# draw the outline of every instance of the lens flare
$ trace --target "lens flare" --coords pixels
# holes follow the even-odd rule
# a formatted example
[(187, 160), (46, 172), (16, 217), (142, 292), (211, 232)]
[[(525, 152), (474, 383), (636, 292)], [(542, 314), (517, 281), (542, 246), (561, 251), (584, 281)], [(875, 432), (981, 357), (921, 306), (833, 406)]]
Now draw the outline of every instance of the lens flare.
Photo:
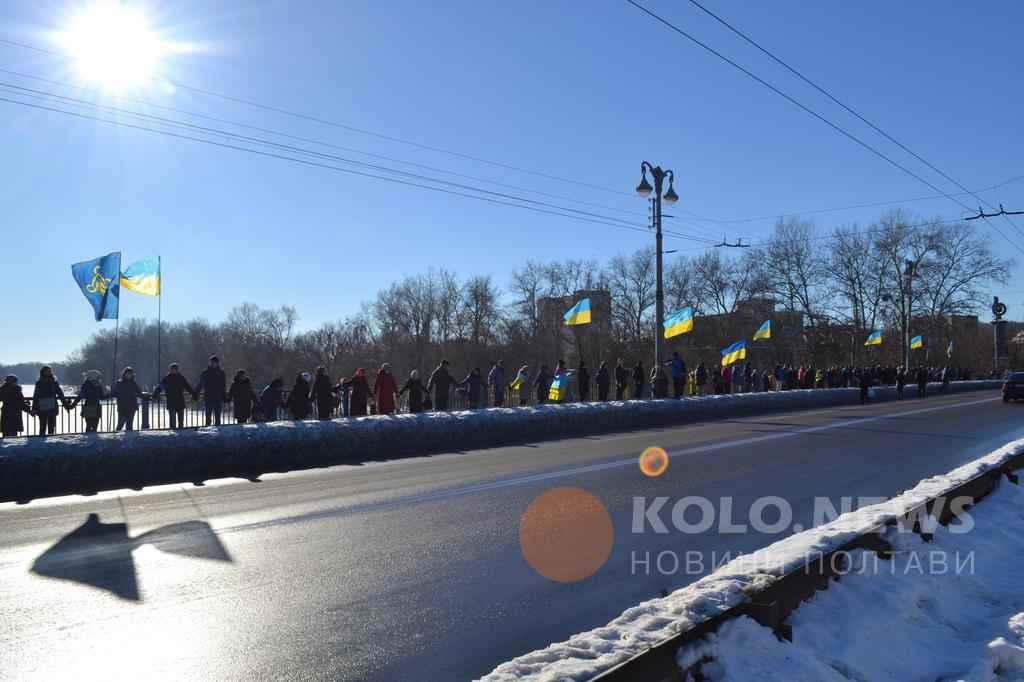
[(649, 477), (658, 477), (665, 473), (669, 465), (669, 458), (665, 450), (659, 447), (649, 447), (644, 450), (639, 459), (639, 467), (644, 474)]

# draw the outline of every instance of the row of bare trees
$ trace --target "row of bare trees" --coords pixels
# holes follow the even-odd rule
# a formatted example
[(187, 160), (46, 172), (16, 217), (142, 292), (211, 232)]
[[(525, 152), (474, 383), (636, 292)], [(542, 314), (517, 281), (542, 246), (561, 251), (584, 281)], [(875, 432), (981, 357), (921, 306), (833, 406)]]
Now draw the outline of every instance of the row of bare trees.
[[(446, 356), (458, 370), (487, 366), (500, 357), (512, 364), (554, 362), (542, 340), (544, 332), (539, 303), (546, 297), (570, 297), (579, 290), (604, 290), (611, 293), (610, 338), (602, 350), (610, 360), (619, 355), (647, 357), (654, 333), (655, 275), (653, 248), (616, 256), (603, 264), (593, 261), (529, 262), (512, 272), (505, 292), (488, 276), (461, 276), (443, 269), (410, 276), (381, 291), (350, 318), (299, 332), (297, 310), (288, 306), (272, 310), (247, 303), (232, 309), (224, 321), (216, 324), (200, 319), (163, 325), (163, 365), (173, 359), (196, 374), (212, 351), (221, 355), (229, 368), (246, 368), (259, 382), (324, 365), (334, 377), (389, 360), (400, 374), (414, 368), (428, 370)], [(826, 233), (807, 220), (782, 219), (762, 245), (737, 251), (710, 250), (694, 257), (681, 256), (666, 265), (666, 310), (692, 305), (697, 315), (733, 314), (742, 301), (770, 298), (779, 310), (797, 313), (803, 321), (802, 357), (816, 358), (817, 329), (838, 325), (861, 331), (883, 328), (898, 338), (909, 323), (916, 333), (941, 333), (949, 316), (979, 313), (993, 284), (1007, 281), (1011, 262), (996, 255), (988, 241), (969, 223), (914, 219), (897, 211), (866, 227), (843, 226)], [(118, 365), (134, 365), (146, 385), (156, 381), (156, 324), (150, 321), (131, 320), (121, 324)], [(69, 381), (82, 369), (97, 368), (108, 374), (114, 345), (111, 331), (96, 334), (65, 363)], [(915, 272), (909, 292), (904, 275), (909, 260)]]

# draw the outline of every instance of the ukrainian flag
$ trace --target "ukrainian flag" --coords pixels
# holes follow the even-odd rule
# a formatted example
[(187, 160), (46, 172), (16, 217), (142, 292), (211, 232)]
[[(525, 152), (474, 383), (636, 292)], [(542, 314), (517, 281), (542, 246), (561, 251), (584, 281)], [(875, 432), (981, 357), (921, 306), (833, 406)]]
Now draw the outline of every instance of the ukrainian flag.
[(923, 337), (919, 335), (919, 336), (912, 337), (910, 344), (910, 349), (919, 349), (923, 347)]
[(591, 323), (591, 304), (589, 298), (584, 298), (567, 311), (563, 317), (566, 325), (570, 326), (587, 324)]
[(722, 365), (725, 366), (729, 365), (739, 360), (746, 359), (746, 341), (738, 341), (721, 351), (722, 359)]
[(668, 339), (673, 337), (693, 331), (693, 309), (690, 307), (686, 307), (674, 313), (667, 318), (663, 324), (664, 330), (664, 338)]
[(871, 333), (867, 339), (864, 344), (865, 346), (880, 345), (882, 344), (882, 332), (876, 330)]
[(753, 340), (767, 339), (771, 339), (771, 324), (770, 320), (766, 320), (758, 329), (753, 336)]
[(562, 373), (555, 376), (550, 386), (548, 399), (552, 401), (561, 402), (568, 392), (569, 378), (567, 374)]
[(160, 259), (156, 258), (138, 261), (132, 264), (120, 274), (120, 283), (122, 288), (141, 294), (151, 296), (159, 296), (161, 292)]

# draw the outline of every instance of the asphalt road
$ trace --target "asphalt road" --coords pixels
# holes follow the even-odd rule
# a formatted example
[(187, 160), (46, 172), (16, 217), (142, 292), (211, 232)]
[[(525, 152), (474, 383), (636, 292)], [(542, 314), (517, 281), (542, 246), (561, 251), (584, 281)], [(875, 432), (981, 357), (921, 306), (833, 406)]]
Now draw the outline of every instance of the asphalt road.
[[(700, 534), (632, 532), (634, 497), (733, 496), (733, 519), (743, 519), (758, 496), (777, 495), (793, 505), (793, 523), (811, 524), (813, 497), (872, 496), (894, 495), (927, 476), (942, 473), (1024, 433), (1024, 406), (1002, 404), (995, 391), (778, 415), (267, 476), (260, 482), (226, 481), (0, 505), (0, 680), (458, 680), (481, 676), (506, 659), (608, 622), (630, 606), (698, 579), (700, 566), (637, 565), (637, 555), (700, 556), (705, 571), (725, 553), (749, 552), (786, 534), (704, 532)], [(580, 583), (556, 583), (543, 578), (525, 562), (519, 544), (519, 519), (535, 497), (556, 486), (577, 486), (595, 495), (609, 511), (615, 531), (612, 555), (597, 573)], [(673, 459), (660, 478), (646, 478), (636, 465), (639, 452), (653, 444), (667, 449)]]

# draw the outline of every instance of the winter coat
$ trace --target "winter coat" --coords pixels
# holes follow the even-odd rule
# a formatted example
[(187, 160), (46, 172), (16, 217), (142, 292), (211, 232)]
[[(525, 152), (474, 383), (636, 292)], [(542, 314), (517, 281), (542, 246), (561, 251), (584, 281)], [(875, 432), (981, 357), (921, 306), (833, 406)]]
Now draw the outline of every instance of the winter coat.
[(488, 373), (487, 383), (493, 390), (494, 395), (500, 395), (504, 393), (506, 385), (505, 377), (506, 377), (505, 369), (496, 365)]
[(304, 378), (298, 377), (288, 397), (286, 404), (293, 419), (300, 420), (308, 418), (312, 409), (309, 395), (310, 385)]
[(317, 374), (314, 378), (310, 397), (312, 401), (316, 403), (318, 416), (322, 419), (329, 418), (334, 407), (335, 401), (332, 385), (330, 378), (327, 374)]
[(272, 421), (276, 419), (278, 409), (285, 406), (281, 389), (270, 385), (267, 385), (260, 394), (258, 402), (259, 406), (259, 421)]
[(576, 373), (579, 392), (579, 400), (584, 401), (589, 399), (591, 376), (589, 371), (586, 367), (580, 366)]
[(233, 409), (234, 415), (237, 421), (242, 422), (248, 421), (252, 415), (254, 406), (257, 402), (258, 398), (252, 387), (251, 381), (248, 377), (241, 379), (234, 379), (228, 391), (228, 399), (233, 402)]
[(467, 397), (471, 406), (475, 407), (480, 405), (484, 383), (482, 376), (471, 372), (460, 382), (458, 382), (458, 385), (466, 388)]
[(545, 370), (541, 370), (538, 375), (534, 383), (536, 390), (537, 403), (542, 403), (547, 401), (553, 379), (553, 375)]
[(227, 393), (226, 374), (220, 367), (207, 367), (202, 373), (199, 381), (196, 387), (195, 393), (203, 393), (205, 402), (210, 403), (217, 403), (224, 402)]
[(29, 406), (24, 397), (22, 387), (16, 384), (3, 383), (0, 387), (0, 402), (2, 406), (0, 410), (0, 433), (6, 436), (14, 436), (24, 430), (24, 424), (22, 412), (29, 412)]
[(376, 377), (374, 387), (374, 395), (378, 414), (393, 414), (396, 410), (395, 394), (398, 392), (397, 384), (391, 372), (379, 371)]
[[(52, 414), (57, 412), (60, 404), (65, 403), (65, 396), (59, 384), (53, 377), (46, 379), (41, 379), (35, 382), (32, 403), (34, 413), (39, 414)], [(53, 399), (53, 408), (46, 410), (40, 409), (40, 401)]]
[(86, 412), (91, 411), (94, 418), (99, 419), (102, 415), (102, 409), (101, 400), (107, 397), (106, 391), (100, 383), (86, 380), (80, 388), (78, 394), (72, 402), (70, 406), (72, 409), (79, 404), (84, 404), (85, 410), (83, 410), (82, 417), (86, 419)]
[(453, 385), (457, 383), (446, 367), (439, 366), (430, 375), (427, 385), (428, 391), (433, 390), (436, 397), (441, 396), (446, 399)]
[(367, 405), (370, 395), (370, 387), (365, 377), (357, 374), (342, 382), (344, 386), (350, 386), (349, 407), (349, 416), (366, 416), (367, 412)]
[(599, 388), (607, 388), (610, 384), (611, 379), (610, 372), (606, 366), (599, 368), (595, 378), (597, 384)]
[(177, 410), (185, 409), (185, 393), (195, 394), (196, 392), (187, 380), (184, 375), (179, 372), (178, 374), (168, 373), (162, 380), (154, 393), (154, 399), (162, 392), (166, 392), (166, 401), (168, 409)]
[(411, 413), (417, 413), (423, 411), (423, 400), (424, 396), (427, 392), (426, 388), (418, 378), (415, 379), (409, 378), (400, 390), (399, 395), (409, 392), (408, 405), (408, 411)]
[(138, 385), (134, 379), (121, 379), (115, 385), (112, 391), (112, 395), (116, 398), (117, 406), (119, 413), (126, 413), (136, 411), (138, 406), (138, 399), (142, 397), (142, 392)]

